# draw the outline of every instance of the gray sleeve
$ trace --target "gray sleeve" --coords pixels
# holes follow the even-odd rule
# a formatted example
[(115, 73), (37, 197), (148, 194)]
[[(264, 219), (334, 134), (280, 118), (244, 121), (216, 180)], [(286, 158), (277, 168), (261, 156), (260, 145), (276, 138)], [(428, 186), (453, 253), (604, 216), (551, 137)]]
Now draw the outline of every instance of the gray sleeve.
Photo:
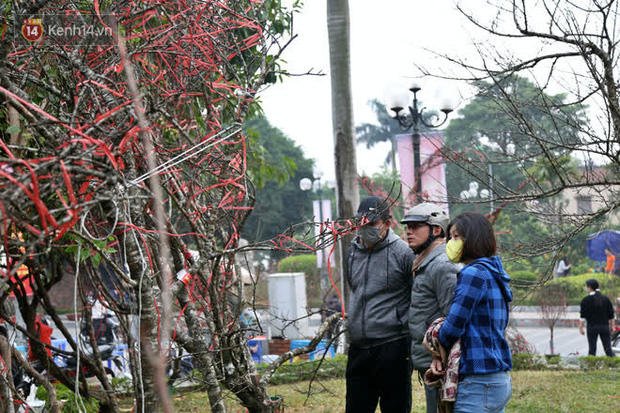
[(351, 259), (354, 251), (352, 246), (346, 250), (346, 253), (343, 268), (345, 275), (345, 279), (350, 289), (351, 287), (352, 289), (351, 278)]
[(410, 278), (412, 282), (413, 277), (412, 276), (412, 270), (413, 264), (415, 257), (415, 255), (411, 249), (407, 246), (407, 248), (405, 254), (403, 265), (403, 269), (404, 273), (410, 277)]
[(444, 262), (438, 267), (434, 278), (437, 300), (442, 316), (447, 316), (452, 302), (455, 286), (457, 281), (458, 267), (454, 264), (450, 262)]

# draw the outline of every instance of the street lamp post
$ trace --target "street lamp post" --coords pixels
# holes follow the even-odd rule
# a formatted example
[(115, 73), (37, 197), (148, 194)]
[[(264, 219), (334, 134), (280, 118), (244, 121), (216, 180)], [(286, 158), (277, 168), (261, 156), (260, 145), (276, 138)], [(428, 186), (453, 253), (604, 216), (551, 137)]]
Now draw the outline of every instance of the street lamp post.
[(404, 94), (399, 94), (392, 96), (391, 101), (388, 106), (394, 113), (394, 117), (398, 122), (401, 128), (405, 131), (413, 128), (412, 138), (413, 142), (413, 155), (415, 179), (416, 200), (420, 202), (422, 191), (421, 169), (420, 150), (420, 123), (429, 128), (437, 128), (444, 124), (448, 118), (449, 113), (453, 111), (453, 105), (447, 100), (443, 101), (440, 110), (444, 115), (443, 120), (436, 113), (424, 114), (425, 107), (419, 108), (418, 105), (417, 93), (421, 90), (421, 85), (414, 81), (409, 88), (409, 91), (413, 93), (413, 98), (412, 105), (408, 106), (408, 97)]
[[(330, 189), (335, 188), (335, 183), (332, 181), (326, 181), (324, 184), (320, 181), (323, 175), (322, 171), (315, 169), (313, 173), (314, 182), (308, 178), (301, 179), (299, 184), (301, 191), (308, 191), (312, 190), (317, 194), (318, 200), (313, 200), (313, 205), (317, 205), (312, 209), (317, 211), (319, 222), (323, 222), (326, 220), (331, 218), (331, 213), (327, 211), (323, 211), (323, 207), (324, 201), (322, 197), (323, 195), (323, 185)], [(325, 291), (327, 287), (327, 255), (325, 251), (317, 250), (317, 267), (321, 269), (321, 290)], [(319, 237), (317, 240), (318, 245), (322, 245), (322, 235), (319, 228), (315, 228), (315, 234)], [(329, 199), (327, 199), (327, 205), (326, 209), (331, 209), (331, 203)]]
[(484, 188), (478, 191), (479, 183), (475, 181), (469, 182), (469, 190), (462, 190), (458, 197), (462, 200), (474, 199), (478, 198), (489, 201), (490, 213), (493, 213), (494, 209), (493, 188), (493, 181), (492, 168), (490, 163), (489, 166), (489, 189)]
[[(484, 200), (489, 200), (490, 215), (494, 212), (494, 182), (493, 167), (490, 159), (482, 152), (475, 150), (474, 151), (481, 159), (486, 159), (488, 163), (488, 188), (481, 189), (479, 193), (478, 192), (479, 183), (474, 181), (469, 183), (469, 189), (461, 191), (458, 197), (462, 200), (466, 200), (478, 197)], [(514, 153), (514, 148), (508, 148), (508, 153), (510, 154)]]

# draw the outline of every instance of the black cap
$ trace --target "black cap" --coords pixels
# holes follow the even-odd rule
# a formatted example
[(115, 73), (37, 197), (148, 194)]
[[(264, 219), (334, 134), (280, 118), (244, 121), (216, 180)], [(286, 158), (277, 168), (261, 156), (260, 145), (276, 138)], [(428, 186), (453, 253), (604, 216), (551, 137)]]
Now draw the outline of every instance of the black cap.
[(390, 214), (387, 202), (383, 199), (379, 197), (375, 196), (370, 196), (363, 199), (360, 203), (357, 213), (353, 218), (360, 218), (364, 216), (372, 223), (382, 218), (389, 218)]

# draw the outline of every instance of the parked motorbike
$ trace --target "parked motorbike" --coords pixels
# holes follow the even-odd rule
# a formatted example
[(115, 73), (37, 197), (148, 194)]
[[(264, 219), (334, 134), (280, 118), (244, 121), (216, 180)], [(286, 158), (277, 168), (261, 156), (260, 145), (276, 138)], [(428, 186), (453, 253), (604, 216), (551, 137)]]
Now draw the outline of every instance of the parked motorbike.
[[(105, 372), (112, 377), (116, 376), (111, 365), (115, 365), (119, 370), (123, 370), (123, 362), (122, 358), (116, 351), (120, 342), (118, 334), (120, 324), (114, 315), (106, 315), (102, 318), (98, 318), (92, 319), (93, 327), (95, 338), (101, 359), (104, 365)], [(79, 338), (80, 352), (88, 357), (93, 358), (94, 352), (90, 339), (90, 332), (89, 325), (83, 321), (80, 328)], [(67, 375), (74, 377), (77, 375), (78, 367), (78, 359), (74, 356), (69, 356), (61, 355), (56, 357), (62, 369)], [(88, 367), (81, 363), (80, 368), (80, 376), (87, 378), (95, 377), (95, 373), (91, 371)], [(30, 364), (40, 373), (45, 373), (46, 369), (39, 361), (34, 361)]]
[(612, 339), (611, 337), (612, 345), (612, 349), (616, 356), (620, 356), (620, 327), (616, 323), (615, 328), (615, 329), (612, 333)]
[(193, 369), (194, 369), (192, 357), (184, 352), (183, 348), (176, 343), (173, 343), (168, 353), (166, 369), (166, 376), (167, 376), (169, 385), (172, 386), (177, 380), (186, 378), (191, 376)]
[[(114, 377), (115, 373), (111, 366), (113, 363), (119, 371), (123, 369), (123, 362), (122, 358), (116, 351), (120, 342), (119, 337), (120, 324), (116, 316), (109, 314), (103, 314), (103, 318), (96, 318), (92, 319), (94, 336), (102, 362), (104, 362), (104, 369), (106, 373)], [(94, 351), (91, 345), (90, 335), (90, 331), (88, 323), (83, 321), (81, 325), (80, 334), (80, 340), (81, 350), (89, 357), (93, 357)], [(76, 376), (78, 361), (76, 357), (71, 356), (63, 358), (65, 365), (64, 370), (71, 376)], [(94, 373), (90, 371), (87, 367), (83, 365), (79, 372), (87, 378), (94, 377)]]

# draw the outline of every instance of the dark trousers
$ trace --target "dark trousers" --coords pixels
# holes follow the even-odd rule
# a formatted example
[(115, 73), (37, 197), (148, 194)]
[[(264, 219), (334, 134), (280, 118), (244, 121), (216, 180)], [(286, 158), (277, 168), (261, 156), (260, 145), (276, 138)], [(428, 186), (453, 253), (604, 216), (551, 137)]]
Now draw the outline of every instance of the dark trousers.
[(597, 343), (597, 338), (600, 336), (604, 351), (606, 355), (610, 357), (614, 357), (614, 352), (612, 351), (610, 327), (607, 325), (593, 325), (587, 327), (587, 336), (589, 348), (589, 355), (596, 355)]
[(426, 403), (426, 413), (437, 413), (437, 409), (439, 398), (439, 388), (434, 386), (427, 386), (424, 382), (424, 374), (426, 370), (417, 370), (419, 379), (423, 386), (424, 386)]
[(412, 370), (409, 352), (409, 338), (404, 338), (369, 348), (361, 348), (352, 344), (349, 349), (346, 377), (346, 413), (374, 413), (378, 402), (382, 413), (409, 413), (411, 409), (411, 376)]

